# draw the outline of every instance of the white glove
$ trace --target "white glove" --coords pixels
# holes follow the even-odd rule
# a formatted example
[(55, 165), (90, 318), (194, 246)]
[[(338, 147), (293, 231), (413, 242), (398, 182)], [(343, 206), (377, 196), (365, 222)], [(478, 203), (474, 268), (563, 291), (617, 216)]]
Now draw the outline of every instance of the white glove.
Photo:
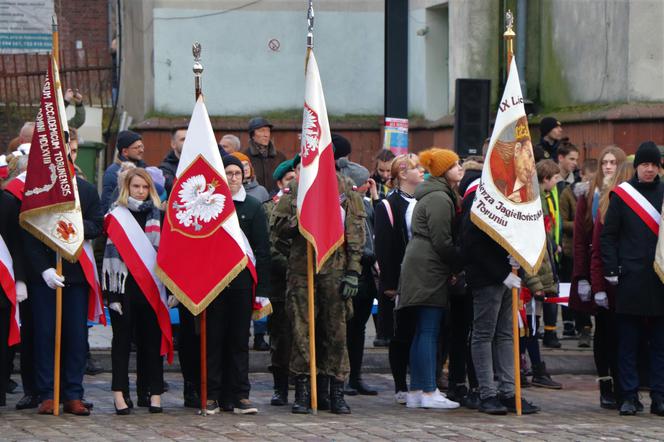
[(116, 312), (120, 315), (123, 315), (122, 306), (123, 305), (119, 302), (113, 302), (109, 304), (109, 309), (110, 309)]
[(20, 303), (24, 301), (28, 298), (27, 288), (26, 284), (22, 281), (16, 281), (15, 285), (16, 291), (16, 298), (18, 303)]
[(619, 281), (619, 277), (617, 276), (605, 276), (605, 278), (610, 284), (614, 286), (618, 285)]
[(179, 303), (178, 299), (173, 295), (169, 295), (167, 299), (167, 305), (169, 309), (177, 306)]
[(577, 291), (582, 302), (587, 302), (591, 300), (591, 288), (590, 284), (587, 280), (583, 279), (578, 281), (578, 286)]
[(48, 268), (47, 270), (43, 271), (41, 275), (47, 286), (52, 289), (56, 289), (56, 287), (64, 287), (64, 280), (65, 280), (64, 276), (58, 275), (54, 268)]
[(516, 275), (512, 273), (509, 273), (508, 275), (503, 282), (503, 283), (506, 287), (510, 289), (515, 289), (513, 288), (519, 289), (521, 286), (521, 279)]
[(607, 295), (607, 293), (602, 291), (595, 294), (594, 297), (595, 304), (600, 307), (607, 309), (609, 309), (609, 303)]
[(511, 267), (515, 269), (520, 269), (520, 265), (516, 259), (512, 256), (510, 255), (508, 256), (509, 262)]

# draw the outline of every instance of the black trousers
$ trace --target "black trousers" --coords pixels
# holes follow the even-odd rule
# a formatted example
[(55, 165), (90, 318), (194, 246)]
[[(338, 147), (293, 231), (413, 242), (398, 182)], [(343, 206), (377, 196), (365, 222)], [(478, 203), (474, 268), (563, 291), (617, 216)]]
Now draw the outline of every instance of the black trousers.
[(401, 391), (408, 391), (407, 376), (410, 354), (410, 348), (415, 333), (417, 322), (417, 309), (411, 308), (405, 308), (394, 311), (394, 335), (389, 346), (389, 360), (395, 386), (395, 393)]
[(6, 406), (6, 396), (8, 384), (10, 363), (9, 358), (11, 353), (8, 345), (11, 311), (10, 306), (8, 305), (0, 308), (0, 406)]
[(122, 304), (123, 314), (110, 310), (111, 321), (113, 332), (111, 356), (112, 360), (112, 390), (129, 394), (129, 379), (128, 372), (132, 338), (134, 337), (136, 345), (137, 385), (149, 391), (138, 391), (139, 395), (148, 393), (152, 395), (159, 395), (163, 393), (163, 359), (160, 354), (161, 334), (156, 315), (154, 311), (142, 294), (124, 294), (125, 298)]
[(466, 294), (461, 296), (450, 296), (449, 332), (449, 339), (446, 339), (449, 343), (447, 347), (449, 352), (449, 384), (450, 388), (456, 385), (464, 385), (467, 377), (470, 388), (476, 388), (478, 385), (470, 350), (470, 337), (473, 320), (473, 303), (471, 291), (469, 289)]
[(248, 399), (250, 390), (250, 384), (248, 379), (250, 323), (252, 311), (252, 300), (251, 289), (231, 289), (227, 288), (207, 307), (207, 356), (208, 382), (207, 391), (209, 400), (225, 400), (228, 393), (232, 394), (232, 399), (235, 403), (241, 399)]
[(383, 339), (391, 339), (395, 333), (395, 314), (394, 309), (395, 305), (394, 301), (381, 292), (377, 297), (378, 301), (378, 305), (376, 337)]
[(179, 332), (177, 344), (178, 346), (178, 355), (184, 382), (195, 386), (197, 392), (200, 393), (200, 336), (196, 331), (196, 318), (183, 304), (179, 304), (178, 307), (180, 324), (179, 325)]
[(366, 323), (371, 316), (371, 312), (373, 307), (373, 301), (376, 296), (376, 288), (371, 268), (370, 266), (363, 265), (362, 274), (359, 281), (359, 293), (352, 299), (353, 305), (353, 317), (347, 321), (347, 333), (346, 337), (350, 367), (350, 380), (356, 380), (360, 377), (364, 351), (364, 347), (366, 331)]

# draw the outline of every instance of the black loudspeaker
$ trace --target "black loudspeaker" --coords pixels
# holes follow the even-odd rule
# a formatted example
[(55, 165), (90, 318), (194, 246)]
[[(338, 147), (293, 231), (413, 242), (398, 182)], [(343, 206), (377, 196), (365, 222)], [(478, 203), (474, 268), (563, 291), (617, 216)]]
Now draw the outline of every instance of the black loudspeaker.
[(455, 85), (455, 108), (454, 143), (456, 151), (461, 158), (471, 155), (482, 155), (482, 147), (485, 140), (489, 135), (489, 114), (491, 81), (484, 79), (457, 79)]

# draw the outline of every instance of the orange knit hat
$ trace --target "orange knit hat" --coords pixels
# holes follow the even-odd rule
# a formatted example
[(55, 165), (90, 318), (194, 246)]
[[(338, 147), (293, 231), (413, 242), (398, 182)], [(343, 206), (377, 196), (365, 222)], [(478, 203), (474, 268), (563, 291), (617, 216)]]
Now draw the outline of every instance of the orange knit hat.
[(251, 174), (249, 177), (245, 176), (245, 179), (254, 177), (254, 171), (253, 166), (250, 159), (247, 155), (242, 153), (238, 151), (239, 152), (234, 152), (230, 154), (238, 159), (242, 162), (248, 162), (250, 168)]
[(443, 176), (455, 163), (459, 161), (459, 158), (457, 154), (451, 150), (437, 147), (433, 147), (419, 153), (420, 164), (433, 176)]

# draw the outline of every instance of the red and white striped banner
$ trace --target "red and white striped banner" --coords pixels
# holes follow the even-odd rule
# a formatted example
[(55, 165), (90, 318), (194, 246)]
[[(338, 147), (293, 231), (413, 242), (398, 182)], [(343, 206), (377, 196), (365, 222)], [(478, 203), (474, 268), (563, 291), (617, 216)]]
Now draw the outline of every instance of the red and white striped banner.
[(20, 342), (20, 334), (18, 313), (15, 281), (12, 258), (4, 239), (0, 235), (0, 283), (11, 305), (10, 322), (8, 345), (12, 346)]

